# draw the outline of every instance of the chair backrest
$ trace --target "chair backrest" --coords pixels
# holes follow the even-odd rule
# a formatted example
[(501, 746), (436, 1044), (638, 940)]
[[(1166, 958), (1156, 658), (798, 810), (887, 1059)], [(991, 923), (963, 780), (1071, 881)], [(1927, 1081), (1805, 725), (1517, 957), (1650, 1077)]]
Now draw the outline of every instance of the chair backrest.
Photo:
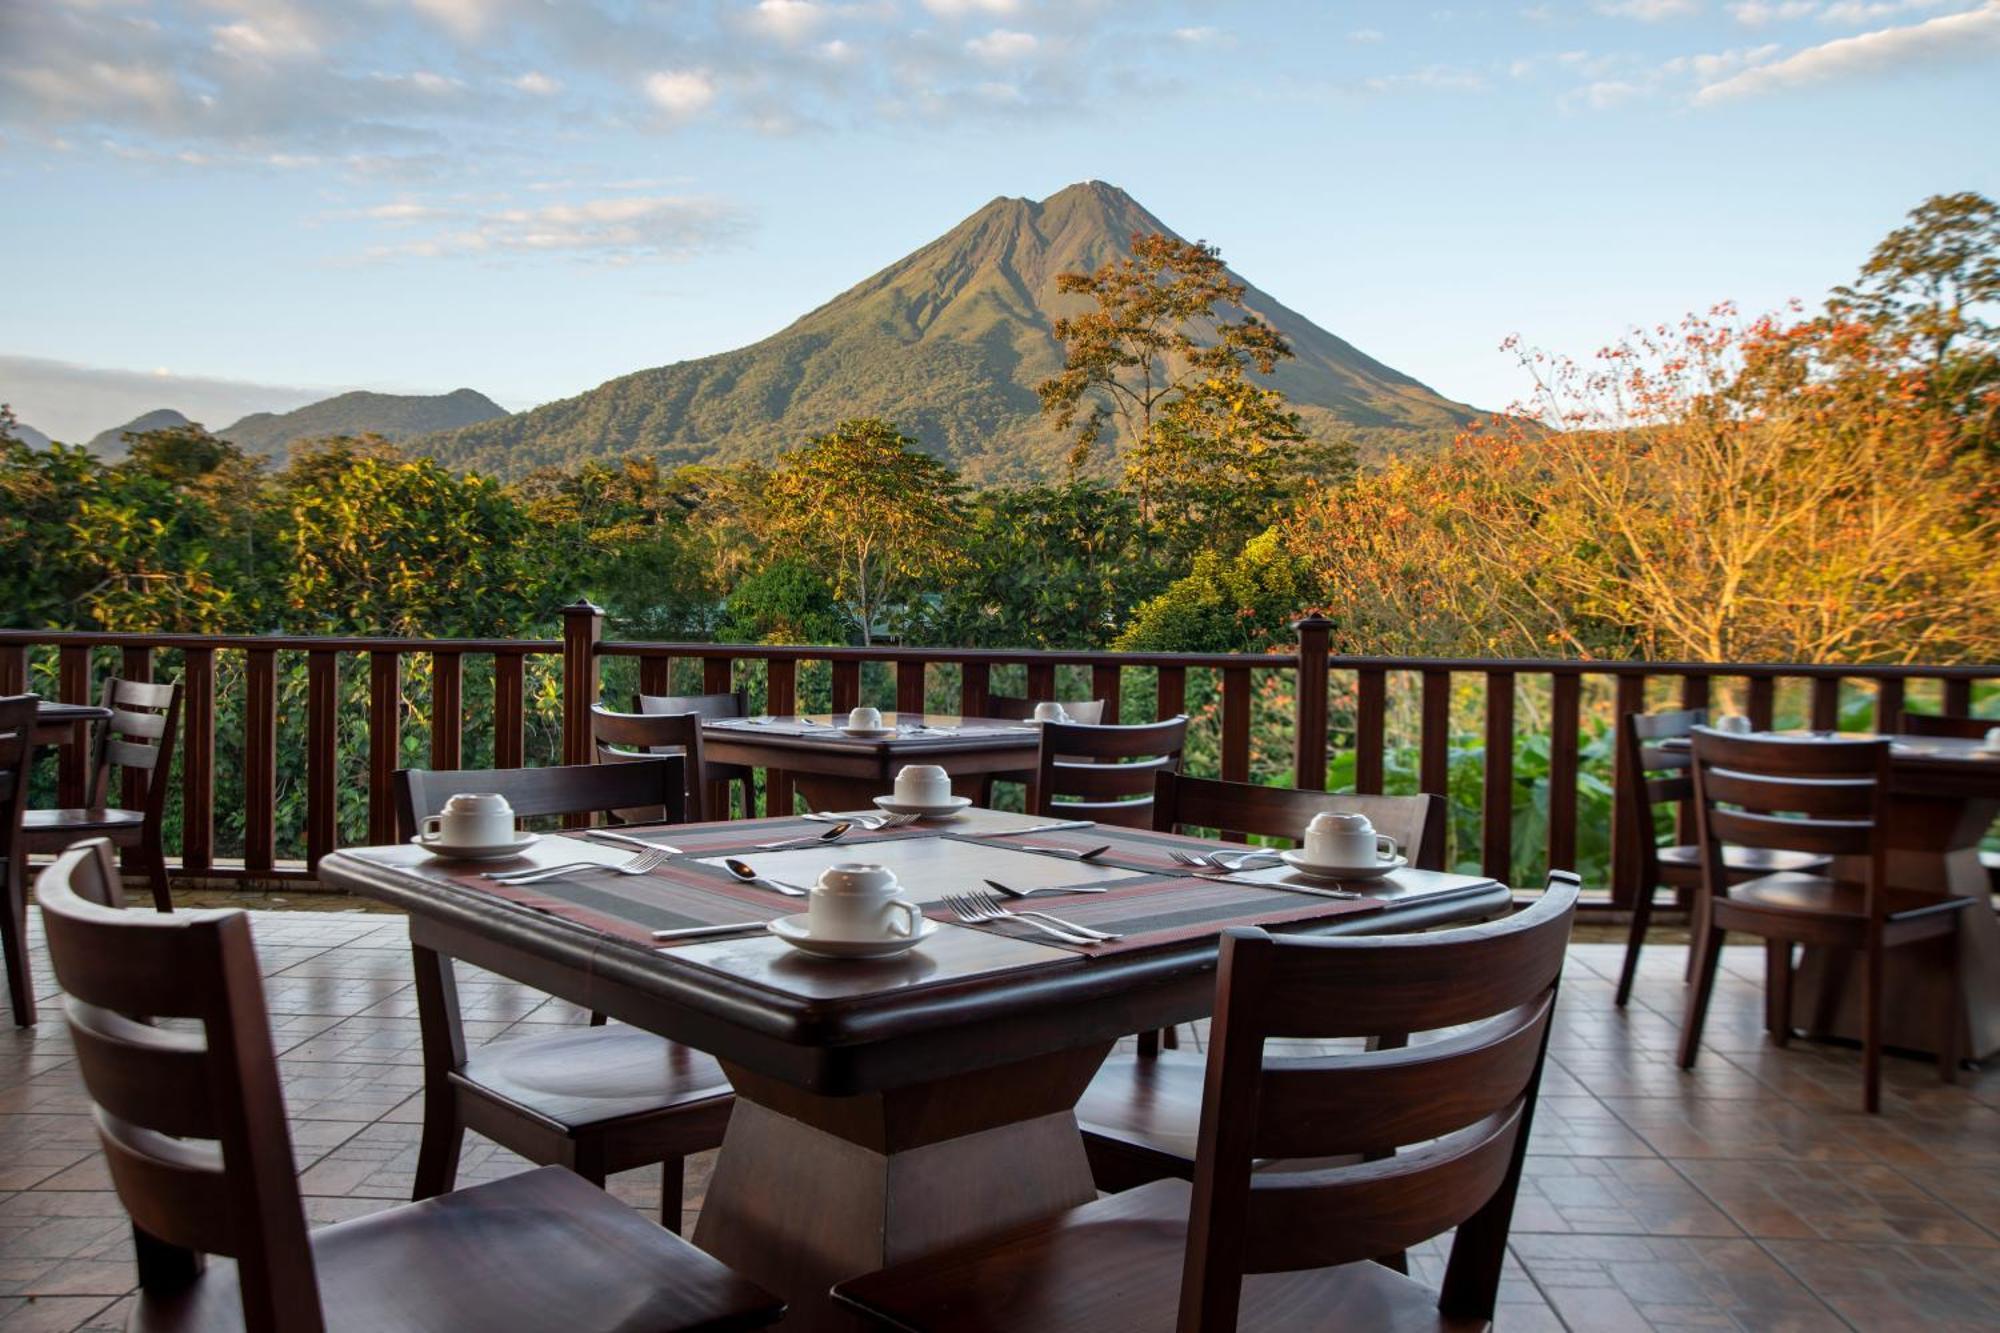
[[(1006, 696), (988, 696), (985, 716), (1006, 720), (1026, 720), (1032, 718), (1038, 701)], [(1080, 701), (1061, 701), (1064, 710), (1073, 722), (1090, 725), (1102, 724), (1105, 707), (1105, 700), (1084, 700)]]
[(686, 808), (682, 758), (660, 756), (618, 763), (490, 770), (397, 770), (394, 781), (401, 837), (414, 836), (423, 818), (440, 812), (453, 794), (478, 792), (504, 795), (518, 817), (611, 814), (627, 811), (641, 812), (642, 822), (682, 820)]
[[(1223, 938), (1206, 1074), (1181, 1299), (1180, 1333), (1233, 1333), (1244, 1274), (1330, 1267), (1397, 1252), (1458, 1226), (1438, 1305), (1447, 1317), (1491, 1319), (1555, 998), (1580, 884), (1574, 874), (1551, 872), (1548, 891), (1528, 909), (1503, 921), (1437, 933), (1330, 939), (1231, 928)], [(1267, 1040), (1343, 1038), (1462, 1029), (1399, 1049), (1312, 1056), (1266, 1053)], [(1299, 1169), (1253, 1170), (1263, 1159), (1302, 1159)], [(1356, 1154), (1371, 1160), (1325, 1166), (1311, 1160)]]
[(1691, 752), (1683, 748), (1665, 749), (1658, 742), (1688, 739), (1694, 728), (1707, 724), (1705, 709), (1684, 709), (1652, 713), (1630, 713), (1621, 718), (1618, 739), (1625, 776), (1623, 808), (1614, 813), (1636, 834), (1635, 843), (1639, 852), (1641, 882), (1649, 894), (1660, 882), (1662, 872), (1657, 853), (1659, 843), (1655, 810), (1664, 805), (1682, 806), (1694, 799)]
[(14, 884), (14, 876), (26, 874), (25, 851), (20, 831), (28, 799), (30, 768), (38, 697), (32, 694), (0, 697), (0, 891)]
[[(127, 912), (108, 906), (117, 872), (107, 843), (93, 839), (68, 850), (40, 876), (37, 887), (51, 962), (60, 985), (80, 1076), (95, 1106), (98, 1133), (115, 1189), (135, 1228), (141, 1288), (162, 1294), (193, 1280), (206, 1254), (232, 1256), (238, 1263), (245, 1328), (260, 1333), (320, 1333), (323, 1321), (249, 918), (240, 911)], [(155, 1019), (193, 1020), (172, 1027), (154, 1026)]]
[(1042, 724), (1036, 779), (1038, 814), (1090, 819), (1129, 827), (1150, 828), (1155, 778), (1161, 772), (1179, 771), (1188, 722), (1184, 715), (1164, 722), (1132, 726), (1111, 726), (1053, 723)]
[(1747, 738), (1697, 726), (1690, 739), (1705, 893), (1720, 893), (1726, 884), (1722, 850), (1729, 845), (1867, 858), (1866, 898), (1871, 916), (1879, 904), (1887, 843), (1882, 833), (1889, 791), (1890, 743), (1887, 739), (1849, 740)]
[(1359, 813), (1365, 815), (1378, 832), (1393, 837), (1414, 868), (1445, 870), (1446, 802), (1435, 793), (1404, 796), (1339, 794), (1188, 777), (1164, 771), (1156, 776), (1152, 826), (1158, 831), (1174, 832), (1183, 827), (1226, 830), (1299, 841), (1309, 820), (1321, 812)]
[(1899, 725), (1902, 734), (1917, 736), (1982, 740), (1988, 731), (2000, 725), (2000, 719), (1951, 714), (1926, 714), (1905, 712), (1901, 716)]
[(177, 736), (183, 688), (182, 683), (158, 684), (113, 677), (105, 680), (101, 704), (113, 713), (109, 720), (96, 725), (86, 800), (92, 808), (111, 804), (110, 771), (113, 766), (134, 774), (144, 774), (138, 781), (145, 791), (141, 806), (149, 821), (160, 819), (168, 792), (167, 780)]
[(641, 714), (675, 714), (692, 713), (708, 719), (742, 717), (747, 715), (747, 695), (744, 690), (730, 692), (683, 696), (634, 695), (634, 711)]
[[(684, 762), (684, 792), (682, 818), (693, 823), (706, 818), (704, 794), (709, 780), (702, 754), (701, 714), (691, 711), (679, 713), (618, 713), (593, 704), (592, 727), (599, 763), (625, 763), (661, 755), (682, 755)], [(617, 810), (619, 818), (638, 823), (643, 816)]]

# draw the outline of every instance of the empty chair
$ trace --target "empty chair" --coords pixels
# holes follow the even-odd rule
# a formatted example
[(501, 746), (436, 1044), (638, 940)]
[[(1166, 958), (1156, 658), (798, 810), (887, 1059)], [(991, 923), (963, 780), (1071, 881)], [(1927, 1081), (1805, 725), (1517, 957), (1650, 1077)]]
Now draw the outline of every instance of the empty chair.
[(1046, 723), (1042, 726), (1034, 790), (1034, 813), (1061, 818), (1081, 818), (1136, 828), (1151, 828), (1155, 778), (1160, 772), (1179, 772), (1188, 722), (1184, 715), (1164, 722), (1131, 726)]
[[(734, 1100), (728, 1081), (713, 1058), (645, 1031), (621, 1025), (591, 1026), (546, 1036), (515, 1038), (468, 1048), (461, 1028), (452, 961), (430, 949), (413, 948), (425, 1073), (424, 1119), (414, 1193), (421, 1200), (453, 1187), (465, 1129), (469, 1127), (532, 1161), (562, 1165), (600, 1185), (608, 1174), (658, 1162), (663, 1166), (662, 1221), (678, 1227), (686, 1155), (720, 1146)], [(498, 792), (522, 815), (587, 814), (681, 801), (682, 762), (675, 758), (611, 764), (520, 770), (438, 772), (406, 769), (395, 774), (400, 817), (408, 830), (458, 792)]]
[[(1982, 741), (1988, 732), (2000, 724), (2000, 719), (1950, 714), (1921, 714), (1904, 712), (1900, 719), (1901, 732), (1910, 736), (1939, 737)], [(1980, 852), (1980, 864), (1987, 870), (1993, 893), (2000, 894), (2000, 852)]]
[[(1770, 984), (1771, 1031), (1780, 1045), (1789, 1037), (1793, 945), (1848, 950), (1860, 955), (1863, 975), (1864, 1104), (1869, 1113), (1879, 1110), (1884, 954), (1888, 949), (1955, 933), (1969, 898), (1944, 898), (1896, 889), (1887, 883), (1884, 818), (1888, 809), (1890, 744), (1887, 740), (1807, 741), (1741, 738), (1697, 726), (1692, 734), (1693, 777), (1702, 861), (1700, 933), (1678, 1056), (1682, 1069), (1694, 1066), (1726, 931), (1754, 934), (1777, 944)], [(1847, 859), (1824, 874), (1785, 872), (1732, 883), (1723, 854), (1730, 847), (1779, 849)], [(1954, 1078), (1962, 1021), (1958, 979), (1954, 974), (1940, 1019), (1939, 1069), (1946, 1082)]]
[[(610, 711), (601, 705), (591, 706), (593, 735), (599, 762), (621, 762), (672, 755), (680, 757), (683, 764), (681, 820), (695, 823), (707, 818), (706, 800), (713, 783), (703, 761), (700, 718), (698, 714), (627, 714)], [(617, 812), (626, 822), (640, 822), (639, 812)]]
[[(1700, 709), (1628, 715), (1621, 720), (1619, 740), (1626, 774), (1624, 809), (1616, 813), (1637, 836), (1639, 893), (1635, 901), (1614, 1004), (1621, 1007), (1627, 1004), (1654, 907), (1654, 895), (1661, 886), (1691, 895), (1701, 880), (1699, 848), (1695, 844), (1659, 843), (1655, 828), (1655, 812), (1661, 806), (1679, 807), (1693, 798), (1690, 751), (1660, 747), (1659, 741), (1688, 739), (1695, 727), (1706, 723), (1706, 711)], [(1826, 858), (1771, 848), (1730, 846), (1724, 849), (1725, 877), (1738, 881), (1783, 871), (1814, 873), (1826, 869)]]
[[(1019, 721), (1033, 719), (1036, 700), (1006, 696), (989, 696), (986, 702), (985, 715), (998, 719)], [(981, 804), (991, 806), (991, 784), (996, 781), (1017, 782), (1028, 788), (1026, 807), (1031, 810), (1036, 808), (1034, 785), (1036, 774), (1032, 768), (984, 774), (981, 784)], [(1105, 706), (1104, 700), (1083, 700), (1079, 701), (1060, 701), (1065, 712), (1073, 722), (1094, 725), (1102, 723)]]
[[(694, 714), (703, 719), (741, 718), (748, 714), (747, 696), (744, 690), (729, 692), (684, 696), (634, 694), (634, 711), (643, 714)], [(712, 818), (728, 818), (727, 788), (733, 782), (741, 785), (743, 818), (756, 818), (755, 772), (749, 766), (709, 762), (705, 764), (706, 781), (715, 785), (704, 803)]]
[[(834, 1297), (888, 1328), (1176, 1333), (1289, 1333), (1300, 1329), (1483, 1329), (1492, 1318), (1557, 988), (1577, 895), (1576, 877), (1557, 873), (1539, 902), (1503, 922), (1436, 933), (1354, 939), (1275, 936), (1247, 927), (1224, 932), (1194, 1181), (1159, 1180), (1001, 1235), (836, 1284)], [(1304, 1056), (1270, 1052), (1271, 1039), (1325, 1040), (1391, 1031), (1459, 1029), (1402, 1050)], [(1441, 1290), (1433, 1290), (1373, 1260), (1456, 1228)]]
[(36, 1015), (32, 974), (27, 945), (26, 899), (28, 894), (26, 849), (21, 827), (28, 796), (29, 771), (38, 698), (29, 694), (0, 698), (0, 908), (4, 908), (4, 918), (0, 918), (0, 944), (3, 948), (12, 1017), (18, 1026), (34, 1024)]
[[(105, 837), (118, 847), (135, 849), (149, 881), (156, 908), (165, 912), (172, 906), (162, 841), (165, 802), (181, 704), (182, 687), (112, 678), (105, 680), (101, 704), (113, 714), (108, 721), (94, 724), (84, 808), (28, 810), (23, 821), (26, 850), (32, 854), (56, 853), (84, 838)], [(113, 803), (112, 768), (138, 775), (145, 792), (137, 809)]]
[[(306, 1228), (248, 915), (237, 910), (135, 914), (100, 904), (115, 900), (115, 873), (106, 843), (95, 840), (66, 852), (37, 885), (49, 948), (113, 1184), (133, 1223), (141, 1288), (128, 1327), (148, 1333), (239, 1329), (252, 1333), (472, 1329), (488, 1333), (567, 1333), (745, 1329), (774, 1322), (783, 1305), (719, 1263), (568, 1172), (551, 1167), (312, 1231)], [(187, 1020), (172, 1027), (152, 1026), (154, 1019)]]
[[(1119, 1191), (1167, 1178), (1193, 1179), (1204, 1079), (1204, 1061), (1200, 1054), (1160, 1048), (1156, 1034), (1145, 1033), (1135, 1053), (1113, 1053), (1101, 1067), (1076, 1108), (1094, 1178), (1101, 1190)], [(1175, 831), (1184, 826), (1242, 831), (1254, 835), (1296, 838), (1314, 815), (1327, 810), (1365, 814), (1378, 831), (1395, 837), (1418, 869), (1443, 870), (1445, 801), (1437, 795), (1389, 796), (1341, 795), (1201, 779), (1163, 772), (1157, 778), (1154, 819), (1158, 831)], [(1402, 1034), (1386, 1031), (1367, 1035), (1389, 1046), (1401, 1044)]]

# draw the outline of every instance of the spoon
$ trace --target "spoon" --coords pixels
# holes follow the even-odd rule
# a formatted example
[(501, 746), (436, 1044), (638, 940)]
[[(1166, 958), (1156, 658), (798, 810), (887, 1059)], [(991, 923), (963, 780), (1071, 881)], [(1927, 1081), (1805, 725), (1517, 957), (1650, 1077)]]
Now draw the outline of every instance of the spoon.
[(1107, 844), (1080, 851), (1056, 846), (1027, 844), (1019, 844), (1020, 849), (1025, 850), (1069, 857), (1079, 860), (1090, 860), (1111, 850), (1111, 845)]
[(843, 821), (835, 824), (820, 833), (758, 845), (758, 850), (769, 850), (821, 843), (830, 843), (838, 840), (854, 827), (852, 822)]
[(808, 897), (808, 891), (800, 887), (760, 876), (747, 863), (735, 858), (724, 858), (723, 865), (732, 876), (744, 882), (772, 889), (787, 896), (796, 897)]

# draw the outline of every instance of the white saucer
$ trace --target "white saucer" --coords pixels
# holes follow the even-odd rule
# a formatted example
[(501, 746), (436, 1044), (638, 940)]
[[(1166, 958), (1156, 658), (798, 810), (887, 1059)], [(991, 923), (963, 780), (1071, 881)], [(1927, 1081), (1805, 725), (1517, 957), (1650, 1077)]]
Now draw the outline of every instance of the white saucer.
[(907, 952), (936, 932), (938, 923), (919, 917), (916, 931), (910, 936), (885, 939), (847, 940), (815, 938), (809, 931), (806, 913), (799, 913), (767, 922), (767, 929), (794, 948), (812, 955), (831, 958), (854, 958), (863, 959), (892, 957)]
[(874, 739), (894, 737), (898, 734), (898, 728), (892, 726), (875, 728), (854, 728), (842, 725), (837, 728), (842, 734), (853, 738)]
[(1288, 849), (1277, 853), (1285, 864), (1310, 877), (1334, 880), (1368, 880), (1380, 878), (1408, 865), (1407, 859), (1400, 855), (1363, 867), (1340, 867), (1315, 864), (1307, 861), (1300, 850)]
[(538, 834), (531, 832), (518, 832), (511, 843), (486, 846), (465, 846), (446, 843), (439, 838), (423, 835), (410, 839), (411, 843), (436, 856), (448, 859), (481, 861), (503, 859), (519, 856), (540, 840)]
[(939, 805), (905, 803), (891, 795), (872, 797), (875, 806), (895, 814), (913, 814), (923, 818), (938, 819), (954, 818), (972, 804), (972, 798), (956, 795), (949, 797), (946, 803)]

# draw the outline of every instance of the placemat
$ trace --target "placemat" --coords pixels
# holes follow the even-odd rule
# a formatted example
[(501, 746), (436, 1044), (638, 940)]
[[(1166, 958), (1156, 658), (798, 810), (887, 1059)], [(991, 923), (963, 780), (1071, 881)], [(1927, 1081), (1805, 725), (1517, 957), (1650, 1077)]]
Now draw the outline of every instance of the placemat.
[[(663, 844), (681, 849), (690, 855), (709, 856), (757, 851), (766, 843), (818, 836), (828, 831), (830, 824), (795, 816), (750, 820), (713, 821), (695, 824), (620, 826), (611, 831), (657, 845)], [(941, 826), (920, 823), (873, 831), (856, 824), (832, 846), (860, 846), (868, 842), (913, 837), (939, 836), (945, 831)], [(613, 842), (597, 842), (600, 847), (617, 847)], [(582, 839), (581, 832), (563, 835)]]
[[(1174, 860), (1170, 853), (1175, 849), (1198, 853), (1271, 850), (1189, 836), (1101, 824), (1081, 829), (1049, 830), (1007, 839), (1005, 845), (1027, 850), (1039, 846), (1081, 852), (1110, 843), (1111, 850), (1093, 859), (1093, 863), (1182, 875), (1214, 872), (1186, 866)], [(939, 827), (948, 836), (979, 837), (983, 829), (960, 829), (958, 820)]]
[(653, 947), (652, 931), (773, 919), (803, 910), (803, 901), (736, 881), (721, 870), (686, 858), (678, 858), (645, 875), (627, 876), (605, 870), (582, 872), (533, 884), (516, 885), (485, 878), (475, 869), (439, 865), (436, 869), (459, 887), (514, 903), (610, 935)]

